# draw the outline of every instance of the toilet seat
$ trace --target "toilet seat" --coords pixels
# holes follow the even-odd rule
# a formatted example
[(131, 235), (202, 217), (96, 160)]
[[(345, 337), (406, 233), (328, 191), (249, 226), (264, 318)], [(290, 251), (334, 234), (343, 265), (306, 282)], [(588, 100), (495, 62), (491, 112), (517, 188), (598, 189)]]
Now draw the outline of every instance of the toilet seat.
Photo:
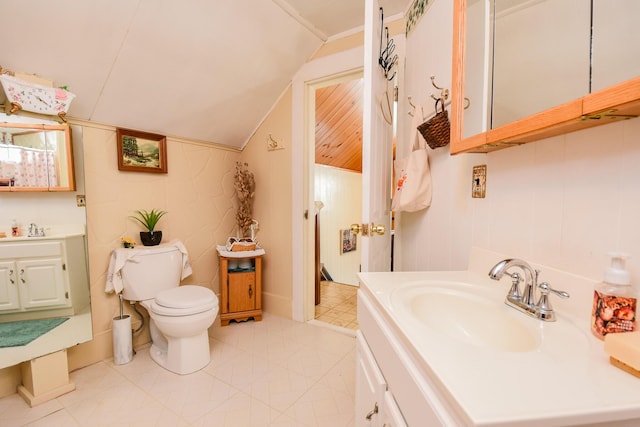
[(207, 288), (195, 285), (186, 285), (165, 290), (157, 294), (155, 299), (151, 303), (149, 308), (156, 314), (166, 316), (184, 316), (196, 314), (218, 308), (218, 299), (214, 292)]

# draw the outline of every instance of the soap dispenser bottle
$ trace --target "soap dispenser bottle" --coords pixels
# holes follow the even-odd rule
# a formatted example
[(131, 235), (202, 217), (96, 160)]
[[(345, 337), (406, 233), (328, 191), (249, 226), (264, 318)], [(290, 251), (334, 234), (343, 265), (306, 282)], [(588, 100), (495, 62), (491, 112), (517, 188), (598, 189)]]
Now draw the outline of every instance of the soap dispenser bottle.
[(597, 285), (594, 292), (591, 325), (592, 333), (601, 340), (609, 333), (630, 332), (635, 331), (637, 327), (636, 320), (636, 314), (638, 295), (631, 285), (630, 274), (625, 268), (625, 260), (629, 257), (625, 254), (619, 253), (609, 253), (611, 260), (611, 266), (606, 269), (603, 282)]

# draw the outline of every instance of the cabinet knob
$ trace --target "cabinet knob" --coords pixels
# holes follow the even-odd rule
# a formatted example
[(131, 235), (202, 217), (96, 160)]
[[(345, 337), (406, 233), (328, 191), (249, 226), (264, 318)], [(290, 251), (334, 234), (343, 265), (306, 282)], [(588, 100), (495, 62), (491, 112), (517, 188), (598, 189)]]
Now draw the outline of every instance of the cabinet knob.
[(11, 283), (11, 284), (15, 284), (15, 281), (13, 277), (14, 273), (14, 272), (11, 268), (9, 271), (9, 279)]
[(26, 280), (25, 282), (23, 275), (24, 277), (24, 269), (21, 269), (20, 274), (20, 281), (21, 279), (22, 283), (26, 283)]
[(250, 283), (249, 286), (248, 292), (249, 298), (252, 298), (253, 292), (252, 286)]
[(371, 419), (374, 415), (378, 413), (378, 406), (377, 402), (375, 402), (374, 407), (365, 417), (366, 420), (371, 420)]

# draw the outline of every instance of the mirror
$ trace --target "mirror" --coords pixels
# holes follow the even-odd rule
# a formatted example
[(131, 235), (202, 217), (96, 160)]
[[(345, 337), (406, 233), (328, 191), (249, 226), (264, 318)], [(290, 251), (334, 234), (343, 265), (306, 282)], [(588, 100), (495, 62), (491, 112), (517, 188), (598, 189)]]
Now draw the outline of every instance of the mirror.
[(71, 136), (68, 125), (46, 124), (0, 123), (0, 191), (73, 191), (75, 187)]
[[(66, 321), (26, 345), (0, 348), (0, 369), (47, 354), (67, 348), (92, 339), (92, 327), (89, 286), (87, 239), (86, 230), (86, 209), (77, 205), (76, 196), (84, 193), (83, 144), (81, 126), (69, 126), (69, 132), (72, 136), (75, 172), (78, 192), (38, 191), (0, 192), (0, 231), (8, 236), (0, 239), (0, 323), (55, 317), (67, 317)], [(32, 223), (44, 231), (44, 236), (28, 237), (29, 227)], [(12, 237), (11, 231), (13, 220), (17, 222), (20, 236)], [(38, 287), (37, 281), (43, 278), (52, 286)], [(10, 287), (12, 281), (20, 283), (16, 290)], [(30, 276), (28, 268), (34, 266), (35, 270)]]
[(543, 1), (519, 0), (492, 0), (493, 36), (493, 66), (490, 128), (494, 128), (578, 98), (589, 93), (590, 43), (590, 3), (583, 0)]
[(633, 19), (640, 11), (640, 3), (634, 0), (623, 0), (612, 2), (605, 0), (594, 0), (587, 2), (580, 0), (555, 1), (547, 0), (468, 0), (460, 2), (465, 14), (462, 37), (466, 46), (464, 53), (464, 96), (471, 100), (471, 107), (464, 113), (463, 138), (468, 138), (531, 116), (640, 75), (640, 57), (629, 52), (640, 40), (640, 29)]
[(591, 93), (611, 86), (617, 83), (629, 80), (640, 75), (640, 57), (637, 53), (637, 47), (640, 42), (640, 27), (637, 22), (637, 18), (640, 14), (640, 3), (636, 0), (592, 0), (593, 6), (593, 20)]

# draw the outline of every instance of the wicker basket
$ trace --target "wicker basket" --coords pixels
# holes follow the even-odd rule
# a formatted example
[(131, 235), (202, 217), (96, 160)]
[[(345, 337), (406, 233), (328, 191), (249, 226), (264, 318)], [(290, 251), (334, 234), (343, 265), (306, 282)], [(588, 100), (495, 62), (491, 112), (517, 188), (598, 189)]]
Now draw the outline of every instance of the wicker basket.
[[(436, 115), (423, 123), (417, 127), (418, 130), (428, 144), (430, 148), (434, 149), (448, 145), (450, 141), (450, 125), (447, 112), (444, 106), (444, 100), (441, 98), (437, 100), (435, 105)], [(438, 111), (438, 104), (440, 103), (442, 111)]]
[(256, 243), (254, 242), (236, 242), (231, 245), (231, 251), (233, 252), (248, 251), (252, 251), (256, 249)]

